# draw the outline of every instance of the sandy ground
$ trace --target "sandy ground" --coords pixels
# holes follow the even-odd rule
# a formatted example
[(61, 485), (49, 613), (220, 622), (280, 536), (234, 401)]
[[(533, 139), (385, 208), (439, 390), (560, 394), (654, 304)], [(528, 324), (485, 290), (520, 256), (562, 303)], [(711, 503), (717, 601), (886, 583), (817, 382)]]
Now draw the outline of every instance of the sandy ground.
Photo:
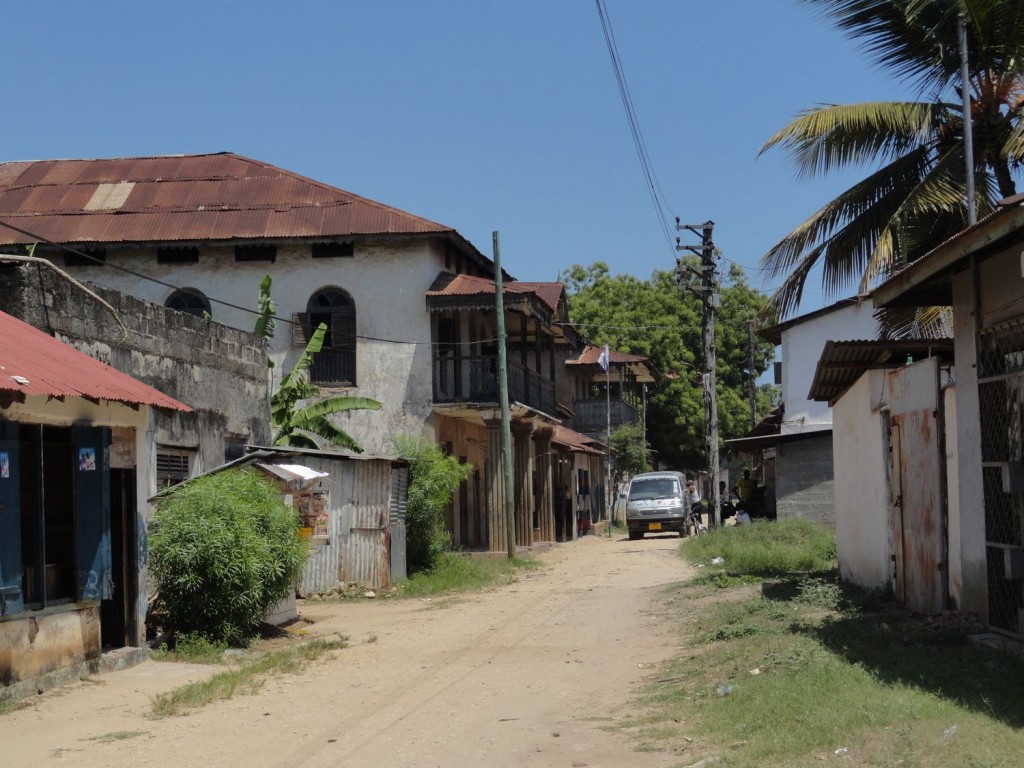
[(0, 717), (0, 765), (12, 768), (67, 760), (79, 768), (161, 766), (270, 766), (277, 768), (401, 766), (663, 767), (678, 762), (668, 753), (635, 752), (629, 735), (606, 726), (628, 715), (632, 697), (656, 664), (675, 653), (678, 644), (657, 606), (659, 588), (687, 576), (686, 566), (675, 554), (679, 538), (661, 537), (634, 542), (593, 536), (540, 553), (541, 568), (498, 590), (451, 600), (387, 600), (308, 604), (301, 607), (309, 635), (345, 634), (351, 646), (297, 674), (272, 677), (259, 693), (213, 704), (185, 716), (155, 720), (146, 718), (150, 697), (216, 671), (206, 667), (152, 662), (44, 694), (22, 709)]

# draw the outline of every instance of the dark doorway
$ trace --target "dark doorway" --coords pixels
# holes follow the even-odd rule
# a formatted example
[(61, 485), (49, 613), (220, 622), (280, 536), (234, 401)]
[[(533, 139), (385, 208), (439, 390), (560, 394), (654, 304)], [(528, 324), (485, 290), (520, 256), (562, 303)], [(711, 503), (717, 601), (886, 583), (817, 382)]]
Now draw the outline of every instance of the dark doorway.
[(101, 642), (104, 649), (119, 648), (134, 645), (133, 639), (136, 635), (137, 616), (134, 605), (138, 592), (138, 539), (136, 535), (135, 471), (131, 469), (110, 469), (110, 501), (111, 571), (113, 586), (111, 598), (101, 602)]

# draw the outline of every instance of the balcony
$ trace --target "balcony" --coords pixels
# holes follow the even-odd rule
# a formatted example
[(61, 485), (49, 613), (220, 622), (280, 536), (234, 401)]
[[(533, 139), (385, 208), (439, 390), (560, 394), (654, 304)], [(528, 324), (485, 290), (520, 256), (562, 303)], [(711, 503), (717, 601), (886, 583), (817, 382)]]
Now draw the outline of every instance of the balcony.
[[(441, 355), (433, 361), (434, 403), (464, 402), (492, 404), (499, 403), (498, 378), (498, 355), (468, 356)], [(554, 383), (518, 362), (507, 361), (509, 402), (518, 402), (550, 415), (555, 413)]]
[(622, 399), (613, 398), (609, 401), (596, 398), (584, 400), (573, 400), (573, 410), (575, 415), (574, 428), (578, 433), (591, 434), (606, 432), (609, 416), (612, 430), (623, 424), (635, 424), (639, 422), (639, 413), (637, 409)]

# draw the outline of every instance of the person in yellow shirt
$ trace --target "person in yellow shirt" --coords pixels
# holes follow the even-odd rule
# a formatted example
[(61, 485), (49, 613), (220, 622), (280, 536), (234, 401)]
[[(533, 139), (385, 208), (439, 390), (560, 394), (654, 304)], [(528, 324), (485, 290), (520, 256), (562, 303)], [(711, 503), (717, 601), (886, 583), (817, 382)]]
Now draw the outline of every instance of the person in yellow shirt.
[(755, 498), (757, 487), (757, 481), (750, 477), (750, 470), (744, 470), (742, 478), (738, 480), (734, 488), (735, 493), (741, 501), (745, 501)]

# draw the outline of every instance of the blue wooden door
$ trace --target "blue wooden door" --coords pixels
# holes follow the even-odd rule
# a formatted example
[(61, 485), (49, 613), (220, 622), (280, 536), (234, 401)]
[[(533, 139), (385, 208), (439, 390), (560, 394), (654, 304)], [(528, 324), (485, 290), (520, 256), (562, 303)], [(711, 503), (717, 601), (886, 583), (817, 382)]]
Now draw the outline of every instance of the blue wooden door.
[(109, 461), (110, 428), (84, 426), (74, 428), (73, 450), (74, 472), (74, 491), (76, 599), (83, 601), (110, 599), (112, 595), (112, 574), (111, 561)]
[(19, 425), (14, 422), (0, 420), (0, 616), (24, 611), (20, 495)]

